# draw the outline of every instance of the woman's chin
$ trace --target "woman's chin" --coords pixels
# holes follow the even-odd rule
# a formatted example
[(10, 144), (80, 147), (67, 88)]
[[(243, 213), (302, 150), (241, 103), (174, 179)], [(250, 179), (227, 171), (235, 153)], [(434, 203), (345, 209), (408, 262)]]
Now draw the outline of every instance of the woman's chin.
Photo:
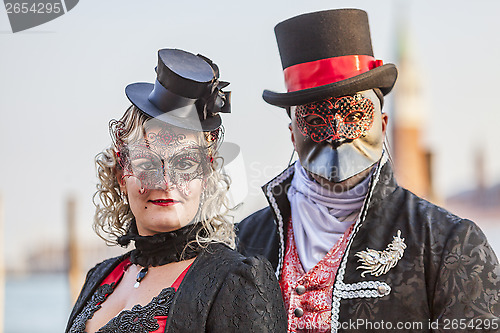
[(170, 218), (169, 220), (165, 218), (160, 221), (151, 221), (147, 223), (136, 222), (138, 230), (140, 235), (145, 236), (157, 234), (159, 233), (170, 232), (177, 230), (189, 224), (191, 220), (187, 221), (180, 221), (176, 215), (175, 219)]

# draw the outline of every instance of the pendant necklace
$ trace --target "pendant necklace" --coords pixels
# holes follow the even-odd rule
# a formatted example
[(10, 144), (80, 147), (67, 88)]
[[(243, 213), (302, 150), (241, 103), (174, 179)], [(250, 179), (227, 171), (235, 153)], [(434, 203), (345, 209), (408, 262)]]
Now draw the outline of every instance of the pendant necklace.
[(203, 228), (203, 223), (195, 223), (173, 231), (160, 233), (148, 236), (139, 236), (136, 225), (134, 220), (126, 234), (118, 238), (118, 243), (125, 247), (133, 240), (135, 244), (135, 249), (130, 252), (130, 260), (131, 264), (135, 264), (140, 270), (137, 274), (134, 288), (139, 288), (141, 281), (146, 277), (149, 267), (156, 267), (193, 258), (201, 251), (201, 248), (195, 241), (198, 234)]
[(148, 272), (148, 267), (143, 267), (138, 273), (136, 279), (136, 283), (134, 284), (134, 288), (138, 288), (140, 284), (140, 282), (144, 279)]

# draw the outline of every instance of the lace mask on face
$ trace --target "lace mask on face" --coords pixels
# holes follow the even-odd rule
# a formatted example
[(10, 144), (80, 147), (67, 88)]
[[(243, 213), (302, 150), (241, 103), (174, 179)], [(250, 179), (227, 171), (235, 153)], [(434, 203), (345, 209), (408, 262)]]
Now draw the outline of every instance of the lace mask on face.
[(189, 183), (196, 179), (204, 180), (211, 170), (211, 159), (208, 146), (199, 145), (192, 136), (189, 137), (170, 128), (164, 126), (159, 129), (152, 131), (148, 131), (143, 140), (126, 145), (120, 149), (120, 162), (124, 172), (123, 177), (134, 177), (141, 182), (141, 191), (157, 189), (166, 190), (174, 186), (185, 195), (190, 195)]
[(374, 116), (374, 106), (371, 100), (362, 96), (361, 94), (356, 94), (352, 96), (346, 96), (339, 98), (331, 98), (305, 105), (298, 106), (296, 109), (296, 118), (298, 127), (303, 135), (308, 136), (315, 142), (321, 142), (327, 140), (340, 140), (344, 139), (353, 140), (365, 135), (369, 131), (373, 124)]

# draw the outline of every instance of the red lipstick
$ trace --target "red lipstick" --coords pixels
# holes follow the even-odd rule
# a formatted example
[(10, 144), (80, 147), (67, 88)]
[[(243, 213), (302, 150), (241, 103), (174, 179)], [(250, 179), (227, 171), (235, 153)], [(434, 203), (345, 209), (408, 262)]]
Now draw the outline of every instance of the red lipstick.
[(156, 200), (151, 200), (149, 201), (155, 205), (162, 206), (169, 206), (174, 205), (180, 202), (172, 199), (158, 199)]

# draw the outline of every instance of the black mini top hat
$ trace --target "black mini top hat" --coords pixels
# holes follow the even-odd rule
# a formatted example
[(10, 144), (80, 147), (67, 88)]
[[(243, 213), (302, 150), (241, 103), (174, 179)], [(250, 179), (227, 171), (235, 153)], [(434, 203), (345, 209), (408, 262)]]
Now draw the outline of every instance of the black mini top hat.
[(288, 93), (280, 93), (264, 90), (263, 95), (264, 100), (273, 105), (284, 107), (295, 105), (300, 105), (331, 97), (337, 97), (350, 94), (369, 89), (379, 88), (384, 95), (390, 92), (395, 83), (397, 76), (397, 70), (394, 64), (382, 64), (382, 60), (376, 60), (373, 55), (367, 12), (357, 9), (337, 9), (310, 13), (297, 16), (284, 21), (276, 25), (275, 31)]
[(219, 80), (219, 71), (217, 66), (208, 58), (177, 49), (160, 49), (158, 53), (157, 77), (155, 83), (132, 83), (126, 87), (125, 92), (130, 101), (143, 112), (166, 123), (179, 127), (197, 131), (211, 131), (217, 129), (222, 123), (219, 113), (230, 113), (230, 92), (223, 92), (222, 89), (230, 83)]

